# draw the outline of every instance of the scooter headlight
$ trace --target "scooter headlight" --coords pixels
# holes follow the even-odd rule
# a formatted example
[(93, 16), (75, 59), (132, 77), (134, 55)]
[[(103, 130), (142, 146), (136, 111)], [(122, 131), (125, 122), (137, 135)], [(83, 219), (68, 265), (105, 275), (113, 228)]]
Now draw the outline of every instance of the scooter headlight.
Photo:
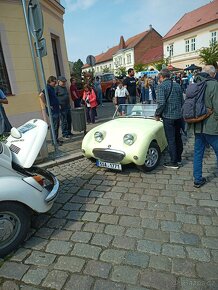
[(95, 141), (99, 142), (99, 143), (103, 141), (104, 137), (103, 133), (98, 131), (94, 133), (94, 135)]
[(125, 134), (123, 138), (124, 143), (127, 145), (131, 146), (135, 141), (135, 139), (133, 135), (131, 134)]

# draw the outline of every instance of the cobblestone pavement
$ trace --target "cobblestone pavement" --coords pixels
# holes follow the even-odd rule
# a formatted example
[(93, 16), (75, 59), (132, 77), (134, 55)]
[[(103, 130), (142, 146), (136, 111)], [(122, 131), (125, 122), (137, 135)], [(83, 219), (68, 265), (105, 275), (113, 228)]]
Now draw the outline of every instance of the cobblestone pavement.
[[(218, 289), (218, 174), (215, 170), (215, 156), (207, 149), (204, 167), (205, 176), (209, 178), (210, 182), (200, 189), (194, 189), (192, 179), (192, 140), (185, 145), (184, 160), (184, 166), (178, 170), (164, 169), (161, 165), (155, 170), (148, 174), (139, 171), (133, 166), (127, 166), (122, 173), (118, 173), (96, 168), (95, 164), (85, 158), (53, 167), (52, 172), (56, 174), (61, 182), (60, 194), (54, 206), (49, 214), (44, 214), (34, 218), (32, 230), (29, 239), (13, 254), (6, 261), (2, 261), (0, 271), (0, 281), (1, 289), (14, 290), (20, 289), (25, 290), (51, 289), (76, 290), (144, 290), (148, 289), (171, 290), (177, 289), (184, 290), (199, 290)], [(163, 156), (162, 161), (167, 158)]]

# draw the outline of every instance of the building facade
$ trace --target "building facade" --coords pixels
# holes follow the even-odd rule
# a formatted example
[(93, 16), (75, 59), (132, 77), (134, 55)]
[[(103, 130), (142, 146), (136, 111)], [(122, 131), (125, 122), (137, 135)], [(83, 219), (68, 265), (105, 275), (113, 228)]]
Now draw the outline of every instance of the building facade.
[[(115, 74), (120, 67), (124, 67), (127, 71), (130, 68), (134, 67), (135, 64), (143, 64), (145, 65), (150, 64), (153, 62), (161, 60), (163, 58), (162, 43), (162, 36), (154, 29), (150, 26), (148, 30), (134, 36), (130, 38), (125, 41), (122, 35), (120, 38), (120, 41), (118, 45), (111, 48), (106, 52), (96, 56), (96, 65), (93, 67), (95, 74), (102, 73), (106, 67), (109, 72), (114, 72)], [(159, 46), (159, 54), (156, 54), (154, 58), (149, 52)], [(84, 64), (82, 71), (89, 71), (91, 66)], [(146, 54), (149, 57), (145, 57)]]
[[(32, 118), (41, 116), (41, 107), (38, 96), (39, 92), (43, 87), (37, 58), (35, 56), (37, 69), (39, 77), (39, 82), (37, 82), (37, 78), (34, 72), (34, 69), (25, 21), (23, 10), (22, 1), (18, 0), (1, 0), (0, 3), (0, 86), (8, 94), (9, 105), (5, 106), (8, 115), (13, 125), (18, 125)], [(40, 0), (44, 21), (44, 29), (43, 36), (46, 40), (47, 52), (47, 56), (43, 57), (43, 61), (46, 79), (51, 75), (57, 76), (62, 75), (68, 77), (70, 75), (65, 40), (63, 25), (63, 16), (65, 12), (64, 7), (60, 4), (60, 0), (48, 1), (50, 0)]]
[(169, 59), (170, 64), (175, 67), (182, 68), (184, 69), (192, 64), (199, 66), (203, 66), (202, 65), (199, 55), (200, 49), (203, 47), (209, 47), (210, 43), (218, 42), (218, 0), (214, 0), (208, 4), (203, 6), (184, 15), (170, 30), (163, 38), (163, 43), (164, 57)]

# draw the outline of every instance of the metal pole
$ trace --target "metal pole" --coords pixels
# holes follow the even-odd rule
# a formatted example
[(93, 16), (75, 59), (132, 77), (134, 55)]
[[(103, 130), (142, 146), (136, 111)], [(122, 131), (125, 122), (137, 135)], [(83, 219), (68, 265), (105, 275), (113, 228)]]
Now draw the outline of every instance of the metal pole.
[[(49, 119), (50, 123), (50, 127), (51, 131), (52, 139), (54, 145), (55, 153), (57, 150), (57, 141), (55, 135), (54, 126), (52, 117), (51, 113), (50, 102), (48, 93), (46, 80), (45, 77), (44, 69), (41, 55), (40, 48), (37, 36), (36, 35), (35, 39), (37, 54), (38, 59), (41, 72), (44, 89), (45, 93), (46, 101), (48, 112)], [(32, 19), (33, 27), (34, 25), (32, 10), (35, 7), (31, 4), (29, 4), (30, 12), (30, 16)], [(37, 32), (34, 26), (32, 31)]]
[(41, 89), (40, 84), (39, 77), (38, 73), (37, 68), (35, 57), (33, 46), (32, 44), (30, 31), (27, 18), (26, 5), (26, 0), (21, 0), (22, 2), (24, 16), (27, 30), (28, 37), (30, 48), (32, 59), (34, 71), (36, 79), (37, 87), (39, 93)]

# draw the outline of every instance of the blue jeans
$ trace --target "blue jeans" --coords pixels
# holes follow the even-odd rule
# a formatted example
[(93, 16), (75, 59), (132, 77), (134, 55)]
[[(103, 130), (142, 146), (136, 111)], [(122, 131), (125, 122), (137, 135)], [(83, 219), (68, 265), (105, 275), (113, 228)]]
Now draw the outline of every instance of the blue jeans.
[(97, 93), (97, 98), (98, 104), (102, 105), (102, 98), (103, 100), (102, 90), (98, 90)]
[(142, 87), (141, 94), (141, 102), (144, 103), (145, 103), (146, 99), (145, 93), (145, 89), (146, 88)]
[(194, 182), (198, 183), (202, 181), (202, 166), (204, 153), (206, 145), (209, 144), (213, 149), (216, 155), (217, 161), (217, 165), (218, 163), (218, 135), (210, 135), (202, 133), (196, 133), (195, 135), (194, 154), (193, 172), (194, 178)]
[(136, 96), (130, 96), (130, 104), (136, 104)]
[[(57, 141), (58, 139), (58, 134), (60, 122), (60, 118), (59, 113), (56, 113), (55, 111), (55, 113), (51, 111), (52, 115), (52, 118), (54, 127), (55, 137)], [(52, 137), (51, 138), (52, 140)]]
[(90, 108), (92, 107), (86, 107), (86, 118), (88, 123), (93, 123), (93, 124), (95, 123), (95, 119), (97, 112), (96, 107)]
[(67, 108), (62, 108), (60, 112), (61, 121), (62, 135), (64, 137), (65, 137), (71, 134), (71, 121), (72, 123), (71, 117), (71, 113), (70, 108), (66, 107)]
[(173, 119), (163, 118), (163, 122), (164, 128), (165, 133), (168, 144), (168, 149), (171, 161), (173, 163), (181, 162), (181, 157), (183, 150), (183, 144), (181, 136), (181, 131), (180, 133), (182, 126), (182, 119)]

